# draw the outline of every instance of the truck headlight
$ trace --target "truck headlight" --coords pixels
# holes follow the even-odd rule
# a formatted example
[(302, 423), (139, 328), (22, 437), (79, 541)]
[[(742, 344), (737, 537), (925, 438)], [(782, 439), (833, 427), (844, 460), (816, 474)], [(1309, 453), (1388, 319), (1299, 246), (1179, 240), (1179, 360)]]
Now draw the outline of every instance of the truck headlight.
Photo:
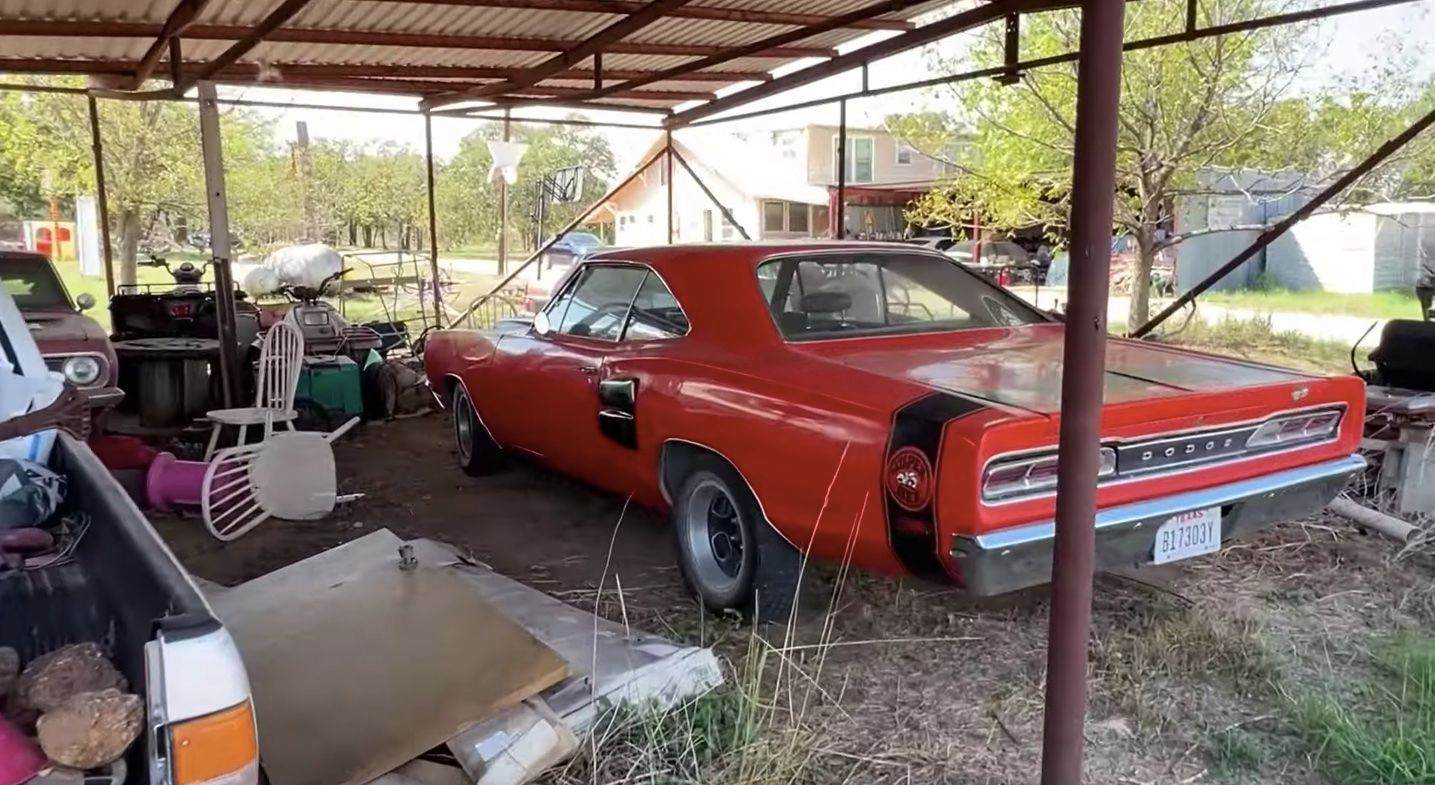
[(65, 359), (61, 368), (62, 374), (68, 382), (80, 387), (90, 386), (98, 382), (102, 376), (103, 367), (99, 360), (94, 357), (85, 355), (77, 355)]

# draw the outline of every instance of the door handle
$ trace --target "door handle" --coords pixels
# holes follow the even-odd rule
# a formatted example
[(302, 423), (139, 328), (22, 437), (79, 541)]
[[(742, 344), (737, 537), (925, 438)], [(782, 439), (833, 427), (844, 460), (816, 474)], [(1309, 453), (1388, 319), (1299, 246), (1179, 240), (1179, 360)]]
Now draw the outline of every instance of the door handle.
[(596, 375), (600, 369), (595, 365), (582, 365), (578, 367), (579, 372), (587, 375)]

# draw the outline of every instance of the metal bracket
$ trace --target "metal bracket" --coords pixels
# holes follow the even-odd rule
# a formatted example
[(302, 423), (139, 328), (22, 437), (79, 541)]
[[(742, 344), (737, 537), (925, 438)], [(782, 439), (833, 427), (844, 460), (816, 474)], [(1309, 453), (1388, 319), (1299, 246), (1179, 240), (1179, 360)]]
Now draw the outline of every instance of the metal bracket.
[(1014, 85), (1021, 81), (1022, 73), (1018, 67), (1020, 63), (1019, 41), (1020, 37), (1020, 14), (1011, 14), (1005, 17), (1004, 62), (1005, 71), (994, 78), (997, 82), (1004, 85)]

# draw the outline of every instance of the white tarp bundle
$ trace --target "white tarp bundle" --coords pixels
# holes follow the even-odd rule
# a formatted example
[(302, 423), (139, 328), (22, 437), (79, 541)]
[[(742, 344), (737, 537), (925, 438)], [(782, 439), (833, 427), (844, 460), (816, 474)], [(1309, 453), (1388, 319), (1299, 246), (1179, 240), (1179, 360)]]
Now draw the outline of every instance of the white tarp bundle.
[[(339, 252), (326, 244), (314, 243), (284, 247), (273, 252), (263, 261), (263, 266), (277, 275), (278, 281), (283, 284), (316, 288), (328, 277), (343, 269), (343, 260)], [(256, 286), (273, 283), (262, 276), (252, 276)]]

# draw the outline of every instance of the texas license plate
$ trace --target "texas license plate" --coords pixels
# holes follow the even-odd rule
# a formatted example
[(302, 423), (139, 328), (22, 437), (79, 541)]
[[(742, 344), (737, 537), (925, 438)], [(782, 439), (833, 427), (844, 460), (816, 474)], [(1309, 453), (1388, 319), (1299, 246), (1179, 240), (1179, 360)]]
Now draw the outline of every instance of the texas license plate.
[(1153, 557), (1153, 564), (1162, 564), (1217, 552), (1221, 543), (1221, 510), (1218, 506), (1182, 513), (1167, 520), (1157, 531)]

